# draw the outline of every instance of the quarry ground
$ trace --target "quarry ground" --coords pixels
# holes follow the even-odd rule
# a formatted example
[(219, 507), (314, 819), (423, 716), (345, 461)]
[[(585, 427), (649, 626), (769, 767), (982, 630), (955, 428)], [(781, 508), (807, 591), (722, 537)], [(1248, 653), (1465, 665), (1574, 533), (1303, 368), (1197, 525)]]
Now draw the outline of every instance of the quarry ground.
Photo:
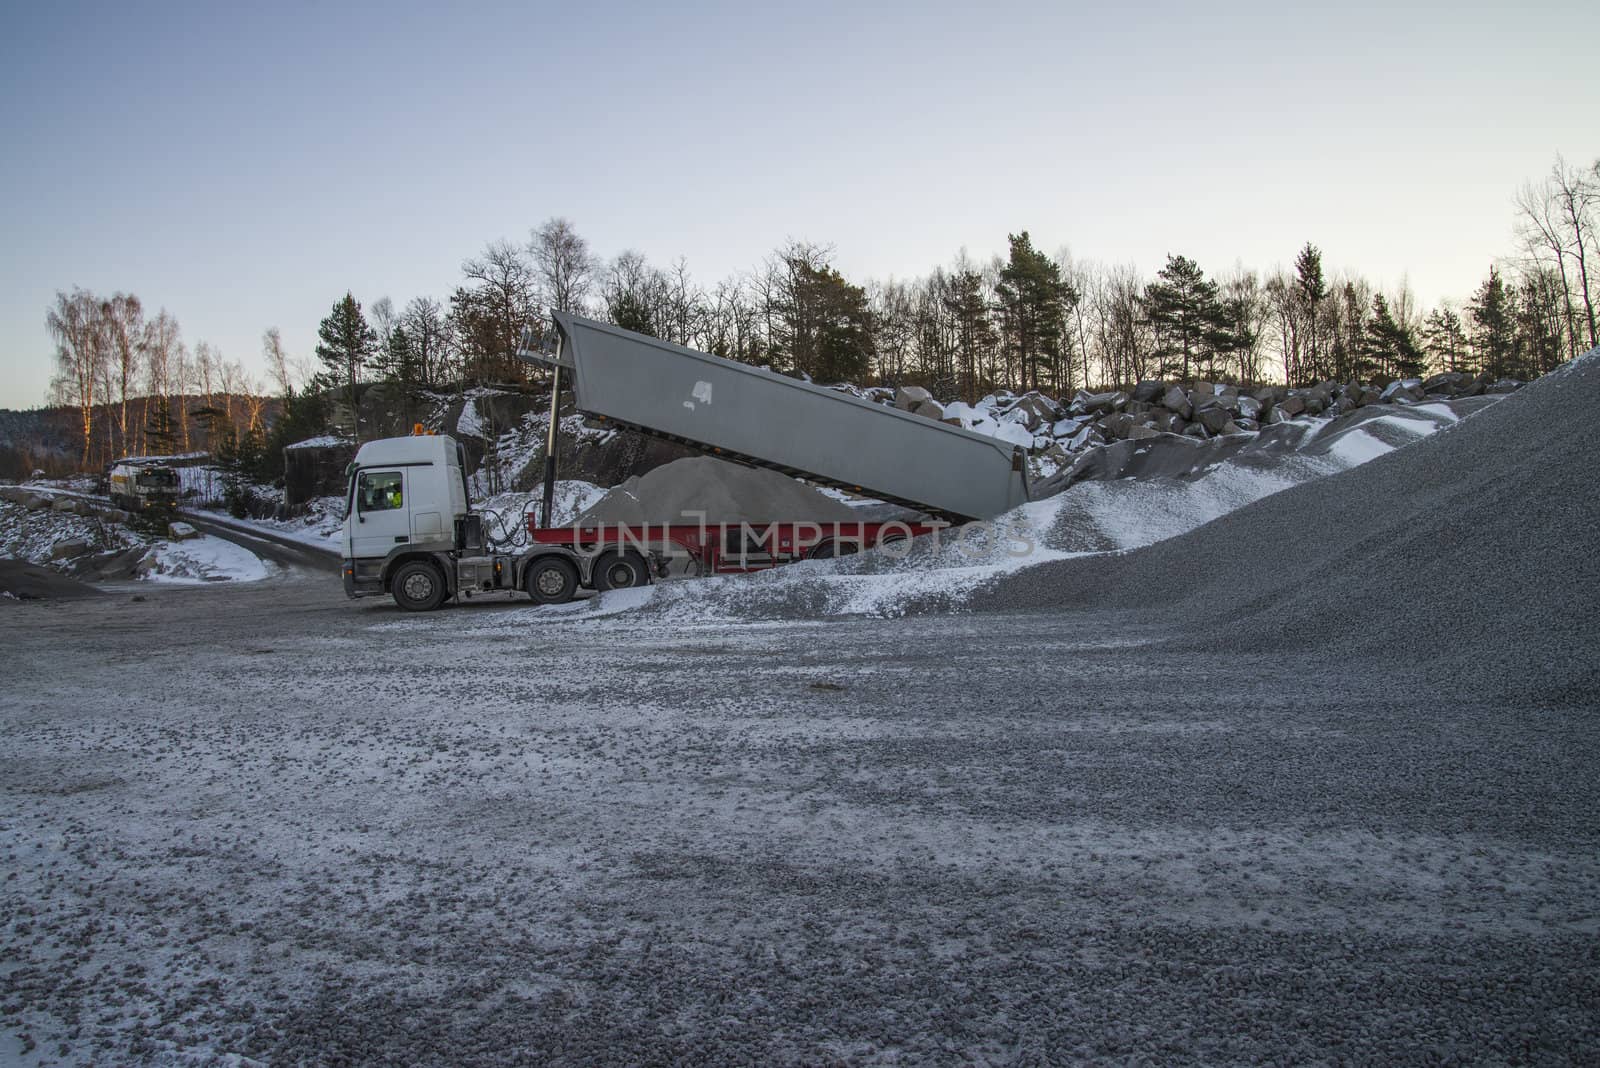
[(3, 1010), (0, 1058), (29, 1063), (1057, 1063), (1073, 1057), (1161, 1061), (1588, 1061), (1600, 1048), (1600, 811), (1593, 710), (1481, 701), (1356, 664), (1164, 649), (1169, 626), (1131, 615), (1029, 613), (702, 626), (564, 617), (517, 600), (404, 617), (387, 601), (346, 602), (333, 577), (292, 572), (242, 587), (132, 587), (85, 601), (1, 605), (0, 825)]

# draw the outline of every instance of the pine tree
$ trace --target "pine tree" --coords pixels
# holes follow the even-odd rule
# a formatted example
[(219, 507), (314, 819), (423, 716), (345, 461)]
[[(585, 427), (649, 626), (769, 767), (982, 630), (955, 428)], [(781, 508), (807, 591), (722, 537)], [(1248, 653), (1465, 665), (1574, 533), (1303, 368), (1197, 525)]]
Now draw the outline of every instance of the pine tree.
[(148, 452), (159, 455), (172, 453), (179, 436), (177, 425), (173, 417), (169, 400), (163, 396), (158, 396), (151, 403), (145, 434)]
[(1010, 250), (1008, 262), (1001, 270), (996, 289), (1002, 319), (1002, 339), (1008, 362), (1014, 355), (1022, 390), (1039, 389), (1041, 364), (1049, 368), (1052, 381), (1059, 373), (1062, 334), (1065, 324), (1065, 306), (1070, 295), (1074, 301), (1076, 296), (1061, 278), (1059, 265), (1032, 246), (1029, 232), (1008, 235)]
[(1472, 337), (1473, 347), (1482, 370), (1494, 379), (1504, 378), (1511, 373), (1516, 341), (1511, 304), (1502, 278), (1497, 269), (1491, 265), (1490, 274), (1475, 295), (1469, 309), (1474, 325)]
[(795, 267), (795, 303), (805, 309), (802, 320), (806, 328), (796, 334), (793, 356), (794, 367), (818, 381), (833, 382), (860, 380), (869, 372), (876, 351), (871, 313), (864, 288), (850, 284), (834, 268), (798, 263)]
[(415, 402), (422, 385), (421, 363), (411, 336), (402, 324), (390, 331), (387, 342), (375, 356), (371, 365), (374, 373), (399, 403), (402, 423), (408, 426), (414, 421)]
[(1323, 273), (1320, 250), (1308, 241), (1296, 258), (1294, 293), (1299, 305), (1307, 342), (1304, 365), (1288, 369), (1289, 386), (1314, 379), (1321, 371), (1321, 351), (1319, 331), (1321, 306), (1328, 293)]
[(315, 352), (326, 368), (326, 380), (332, 387), (346, 389), (351, 412), (351, 435), (359, 441), (359, 412), (356, 386), (363, 366), (376, 350), (376, 334), (363, 315), (361, 306), (348, 291), (345, 297), (334, 304), (330, 315), (323, 319), (319, 327), (319, 342)]
[(1229, 345), (1229, 322), (1219, 299), (1217, 283), (1207, 280), (1195, 262), (1181, 255), (1169, 255), (1166, 266), (1158, 273), (1158, 280), (1146, 286), (1143, 302), (1146, 317), (1158, 336), (1157, 356), (1164, 361), (1161, 373), (1188, 380), (1195, 370), (1214, 373), (1219, 341)]
[(1368, 365), (1367, 374), (1357, 374), (1362, 378), (1368, 377), (1372, 369), (1400, 379), (1420, 377), (1425, 371), (1425, 358), (1409, 329), (1395, 320), (1384, 294), (1374, 294), (1371, 320), (1367, 324), (1363, 354)]
[(977, 402), (980, 370), (984, 355), (992, 349), (996, 341), (996, 335), (983, 290), (983, 277), (978, 271), (962, 270), (951, 276), (947, 290), (940, 299), (943, 307), (950, 317), (954, 331), (956, 354), (960, 362), (959, 376), (963, 395), (968, 404)]
[(612, 322), (620, 328), (649, 336), (657, 336), (654, 319), (649, 306), (644, 298), (632, 290), (625, 290), (618, 293), (608, 304), (608, 314)]
[(1446, 307), (1434, 310), (1427, 318), (1424, 328), (1425, 345), (1435, 367), (1445, 372), (1470, 372), (1472, 368), (1470, 362), (1466, 334), (1460, 318), (1454, 311)]

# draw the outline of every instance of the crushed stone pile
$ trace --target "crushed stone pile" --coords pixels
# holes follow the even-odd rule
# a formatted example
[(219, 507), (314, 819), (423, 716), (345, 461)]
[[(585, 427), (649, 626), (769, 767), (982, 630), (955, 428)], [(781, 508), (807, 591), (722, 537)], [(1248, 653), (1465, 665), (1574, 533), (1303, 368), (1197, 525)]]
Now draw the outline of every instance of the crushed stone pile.
[(1311, 652), (1368, 672), (1375, 661), (1494, 692), (1543, 693), (1553, 699), (1600, 700), (1600, 656), (1592, 625), (1600, 609), (1600, 497), (1592, 485), (1600, 454), (1592, 413), (1600, 403), (1599, 348), (1475, 415), (1414, 444), (1320, 482), (1288, 488), (1186, 534), (1123, 555), (1055, 561), (1001, 580), (972, 599), (975, 609), (1124, 609), (1204, 626), (1204, 643), (1234, 649)]
[(668, 523), (698, 523), (702, 517), (709, 523), (830, 522), (858, 521), (861, 517), (854, 509), (782, 474), (762, 469), (749, 468), (710, 457), (691, 457), (675, 461), (624, 481), (576, 519), (574, 525)]
[(99, 592), (89, 585), (46, 568), (15, 559), (0, 559), (0, 602), (9, 601), (65, 599), (95, 596)]

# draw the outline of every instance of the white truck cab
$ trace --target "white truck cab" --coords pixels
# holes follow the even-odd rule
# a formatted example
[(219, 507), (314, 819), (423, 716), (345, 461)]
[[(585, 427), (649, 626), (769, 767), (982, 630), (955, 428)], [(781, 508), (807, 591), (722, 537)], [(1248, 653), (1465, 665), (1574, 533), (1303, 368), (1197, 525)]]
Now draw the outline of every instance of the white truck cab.
[[(536, 600), (550, 604), (569, 600), (596, 576), (593, 557), (562, 546), (532, 545), (516, 552), (487, 542), (482, 517), (470, 509), (464, 452), (451, 436), (418, 433), (411, 436), (376, 440), (363, 444), (347, 469), (346, 512), (342, 538), (343, 582), (348, 597), (392, 595), (399, 607), (412, 611), (434, 610), (451, 597), (489, 591), (525, 590)], [(642, 561), (627, 576), (634, 583), (647, 579)]]

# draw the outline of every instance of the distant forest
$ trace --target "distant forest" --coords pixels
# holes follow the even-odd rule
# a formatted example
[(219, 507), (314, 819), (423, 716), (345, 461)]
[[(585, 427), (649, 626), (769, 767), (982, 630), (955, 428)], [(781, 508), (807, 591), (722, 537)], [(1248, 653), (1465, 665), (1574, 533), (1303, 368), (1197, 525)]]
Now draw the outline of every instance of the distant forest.
[(46, 318), (56, 349), (53, 400), (72, 417), (78, 464), (87, 469), (123, 454), (205, 448), (253, 456), (332, 425), (360, 437), (358, 392), (363, 383), (382, 383), (402, 397), (481, 384), (527, 386), (534, 372), (513, 357), (523, 329), (550, 308), (590, 315), (679, 344), (821, 382), (925, 386), (940, 398), (972, 401), (997, 389), (1067, 394), (1154, 379), (1304, 384), (1418, 376), (1448, 370), (1526, 379), (1540, 375), (1598, 343), (1595, 305), (1600, 296), (1600, 162), (1573, 168), (1558, 158), (1549, 172), (1516, 195), (1517, 245), (1465, 300), (1424, 309), (1406, 286), (1384, 292), (1360, 275), (1325, 272), (1320, 248), (1307, 241), (1294, 256), (1292, 268), (1265, 273), (1239, 267), (1214, 273), (1177, 253), (1151, 278), (1129, 266), (1081, 260), (1039, 249), (1028, 231), (1008, 235), (1007, 253), (979, 262), (963, 253), (924, 276), (903, 281), (850, 281), (838, 271), (832, 247), (791, 241), (754, 269), (705, 287), (693, 278), (684, 260), (659, 267), (634, 250), (601, 261), (569, 220), (552, 218), (521, 242), (497, 240), (462, 265), (462, 282), (443, 299), (418, 295), (399, 307), (386, 296), (365, 305), (347, 293), (320, 324), (314, 359), (290, 357), (276, 327), (263, 334), (264, 384), (202, 340), (187, 347), (175, 318), (164, 309), (151, 316), (131, 293), (59, 292)]

